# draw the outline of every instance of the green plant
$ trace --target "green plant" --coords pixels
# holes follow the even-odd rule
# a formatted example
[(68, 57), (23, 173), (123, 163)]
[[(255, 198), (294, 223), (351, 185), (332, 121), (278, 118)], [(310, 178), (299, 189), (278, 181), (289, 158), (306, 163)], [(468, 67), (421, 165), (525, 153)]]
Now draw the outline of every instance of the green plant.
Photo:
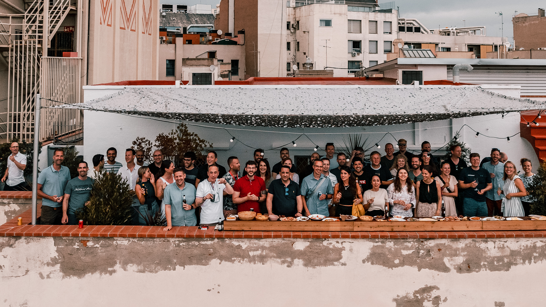
[(369, 138), (364, 139), (362, 134), (350, 134), (343, 138), (343, 140), (344, 146), (340, 148), (341, 152), (345, 153), (349, 159), (352, 155), (353, 150), (357, 147), (361, 147), (365, 150), (368, 139)]
[(133, 197), (135, 194), (126, 180), (121, 175), (102, 172), (97, 174), (93, 187), (88, 205), (76, 212), (77, 218), (83, 220), (86, 225), (121, 225), (128, 224), (131, 220)]
[(165, 215), (160, 211), (162, 210), (158, 210), (155, 214), (152, 214), (147, 211), (146, 210), (146, 215), (144, 215), (139, 211), (138, 210), (139, 215), (143, 218), (147, 226), (165, 226), (167, 225), (167, 221)]
[(153, 146), (152, 142), (144, 137), (137, 137), (132, 143), (132, 149), (137, 150), (139, 149), (144, 151), (144, 161), (150, 163), (152, 162), (152, 154)]
[(467, 165), (470, 165), (470, 158), (471, 150), (467, 145), (466, 143), (460, 141), (460, 135), (458, 132), (451, 140), (451, 141), (444, 146), (437, 150), (441, 150), (443, 149), (447, 151), (446, 155), (442, 156), (442, 160), (446, 160), (450, 158), (451, 156), (450, 150), (451, 146), (452, 146), (456, 145), (461, 147), (462, 154), (461, 158), (465, 161)]
[(70, 146), (63, 149), (64, 153), (64, 159), (62, 165), (68, 167), (70, 171), (71, 178), (77, 177), (78, 173), (77, 169), (79, 164), (79, 162), (83, 161), (82, 157), (78, 155), (80, 153), (76, 150), (74, 146)]
[(532, 182), (527, 189), (528, 194), (533, 197), (534, 201), (530, 207), (530, 213), (538, 215), (546, 215), (546, 162), (542, 162)]
[[(9, 142), (0, 145), (0, 173), (2, 177), (5, 172), (7, 167), (7, 161), (11, 153), (10, 147), (12, 142), (18, 142), (19, 144), (19, 149), (20, 153), (27, 155), (27, 163), (25, 168), (24, 173), (25, 178), (31, 178), (33, 171), (33, 160), (34, 152), (33, 143), (28, 143), (25, 141), (19, 142), (18, 139), (14, 139)], [(41, 152), (41, 143), (39, 143), (39, 147), (38, 157)], [(28, 179), (27, 182), (30, 186), (31, 183)]]

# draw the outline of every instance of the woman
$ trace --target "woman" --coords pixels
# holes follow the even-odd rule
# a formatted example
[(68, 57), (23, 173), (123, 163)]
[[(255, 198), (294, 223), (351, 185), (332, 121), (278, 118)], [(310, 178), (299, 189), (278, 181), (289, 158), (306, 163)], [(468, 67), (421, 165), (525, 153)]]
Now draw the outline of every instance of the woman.
[(429, 165), (425, 165), (422, 169), (423, 180), (416, 183), (417, 203), (415, 210), (415, 217), (424, 217), (441, 216), (442, 200), (441, 192), (442, 186), (440, 182), (434, 180), (432, 176), (432, 167)]
[(140, 181), (135, 187), (136, 195), (140, 203), (140, 205), (137, 210), (138, 217), (139, 221), (139, 225), (148, 225), (147, 221), (154, 218), (158, 210), (157, 198), (156, 198), (154, 186), (155, 182), (155, 178), (147, 166), (142, 166), (144, 167), (139, 168), (138, 173)]
[(436, 165), (432, 160), (428, 152), (422, 152), (420, 156), (421, 163), (422, 167), (430, 165), (432, 168), (432, 177), (435, 177), (439, 175), (438, 167)]
[(356, 183), (356, 179), (352, 176), (350, 168), (346, 166), (342, 166), (340, 172), (341, 182), (337, 183), (334, 189), (334, 196), (333, 202), (336, 206), (335, 207), (335, 216), (344, 215), (352, 215), (352, 208), (353, 204), (359, 204), (363, 202), (360, 186)]
[(458, 197), (458, 184), (457, 180), (455, 176), (450, 175), (451, 170), (450, 163), (445, 160), (441, 165), (441, 174), (434, 179), (441, 184), (441, 192), (442, 198), (444, 205), (445, 217), (452, 216), (457, 217), (455, 198)]
[[(270, 167), (269, 163), (267, 159), (261, 159), (258, 166), (258, 171), (256, 175), (263, 179), (265, 183), (266, 190), (268, 190), (269, 186), (273, 180), (272, 176), (271, 175)], [(259, 203), (260, 207), (260, 212), (268, 212), (267, 210), (266, 201)]]
[(173, 172), (175, 168), (174, 163), (169, 160), (163, 160), (158, 174), (159, 178), (155, 184), (155, 194), (158, 200), (163, 200), (164, 192), (166, 187), (174, 182)]
[[(284, 160), (283, 161), (282, 166), (287, 166), (291, 168), (292, 168), (293, 163), (291, 159), (292, 158), (288, 158)], [(299, 175), (296, 173), (292, 173), (291, 171), (290, 176), (291, 180), (299, 184)], [(276, 179), (281, 179), (280, 174), (277, 174)]]
[[(525, 189), (527, 190), (532, 183), (534, 179), (536, 174), (532, 173), (532, 164), (530, 160), (526, 158), (522, 158), (524, 159), (521, 159), (521, 164), (525, 173), (521, 178), (523, 182)], [(527, 217), (530, 213), (530, 206), (535, 200), (532, 196), (528, 195), (526, 196), (521, 198), (522, 203), (525, 213)]]
[(503, 176), (504, 184), (503, 189), (498, 188), (498, 195), (504, 194), (505, 196), (502, 200), (502, 205), (501, 209), (504, 217), (520, 217), (525, 216), (525, 212), (521, 201), (521, 197), (527, 196), (527, 192), (521, 179), (518, 175), (516, 175), (517, 172), (515, 164), (510, 161), (507, 161), (504, 166), (504, 178)]
[(392, 166), (391, 165), (390, 171), (393, 177), (395, 177), (397, 173), (398, 169), (403, 168), (407, 170), (409, 174), (409, 169), (406, 156), (402, 154), (398, 154), (400, 155), (397, 155)]
[(374, 174), (371, 179), (372, 189), (365, 192), (363, 198), (363, 202), (366, 213), (365, 215), (372, 216), (385, 215), (385, 210), (388, 210), (388, 192), (384, 189), (380, 188), (381, 184), (381, 180), (378, 174)]
[(415, 194), (415, 189), (407, 171), (404, 169), (400, 169), (397, 173), (394, 183), (390, 184), (387, 190), (389, 198), (389, 204), (393, 207), (391, 212), (393, 216), (399, 215), (406, 217), (411, 217), (413, 216), (411, 208), (415, 206), (416, 201)]

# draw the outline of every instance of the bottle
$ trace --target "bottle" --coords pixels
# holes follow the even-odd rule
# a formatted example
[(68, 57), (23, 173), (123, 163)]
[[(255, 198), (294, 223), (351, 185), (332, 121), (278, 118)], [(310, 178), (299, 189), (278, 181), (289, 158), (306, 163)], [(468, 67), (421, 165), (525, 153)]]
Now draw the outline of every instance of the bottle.
[(219, 222), (216, 229), (219, 231), (223, 231), (224, 228), (222, 218), (219, 218)]
[(187, 204), (186, 203), (186, 198), (184, 194), (183, 196), (183, 205)]

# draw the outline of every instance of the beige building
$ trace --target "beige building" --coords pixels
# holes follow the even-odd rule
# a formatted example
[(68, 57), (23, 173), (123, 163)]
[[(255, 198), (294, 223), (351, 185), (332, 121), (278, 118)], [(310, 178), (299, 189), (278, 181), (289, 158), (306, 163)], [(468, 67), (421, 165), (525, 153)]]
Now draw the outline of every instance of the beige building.
[[(87, 1), (79, 0), (35, 1), (11, 0), (0, 2), (0, 141), (4, 142), (15, 138), (28, 141), (32, 140), (34, 135), (34, 111), (36, 94), (40, 94), (42, 107), (81, 102), (83, 98), (82, 85), (131, 80), (155, 80), (158, 76), (158, 57), (159, 3), (152, 0), (129, 0), (125, 1), (107, 0)], [(40, 129), (40, 141), (60, 139), (68, 136), (81, 135), (83, 124), (82, 112), (70, 110), (52, 110), (47, 108), (42, 110), (42, 117)]]
[(515, 46), (515, 50), (530, 50), (532, 49), (537, 50), (539, 49), (546, 50), (546, 21), (545, 10), (542, 8), (538, 8), (538, 15), (530, 16), (524, 13), (521, 13), (512, 18)]

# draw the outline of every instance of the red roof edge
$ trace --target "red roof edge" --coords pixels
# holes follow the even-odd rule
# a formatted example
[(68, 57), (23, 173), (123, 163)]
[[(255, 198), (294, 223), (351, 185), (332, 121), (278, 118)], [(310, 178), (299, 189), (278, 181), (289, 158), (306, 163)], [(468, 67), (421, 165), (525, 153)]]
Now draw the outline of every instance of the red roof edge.
[[(154, 85), (175, 85), (177, 81), (165, 80), (130, 80), (126, 81), (122, 81), (114, 82), (107, 83), (95, 84), (95, 86), (105, 86), (103, 85), (112, 86), (133, 86)], [(188, 81), (181, 81), (182, 84), (186, 85), (190, 82)]]
[(453, 81), (447, 80), (433, 80), (429, 81), (424, 81), (424, 85), (451, 85), (455, 86), (468, 85), (475, 85), (477, 84), (465, 83), (454, 83)]

